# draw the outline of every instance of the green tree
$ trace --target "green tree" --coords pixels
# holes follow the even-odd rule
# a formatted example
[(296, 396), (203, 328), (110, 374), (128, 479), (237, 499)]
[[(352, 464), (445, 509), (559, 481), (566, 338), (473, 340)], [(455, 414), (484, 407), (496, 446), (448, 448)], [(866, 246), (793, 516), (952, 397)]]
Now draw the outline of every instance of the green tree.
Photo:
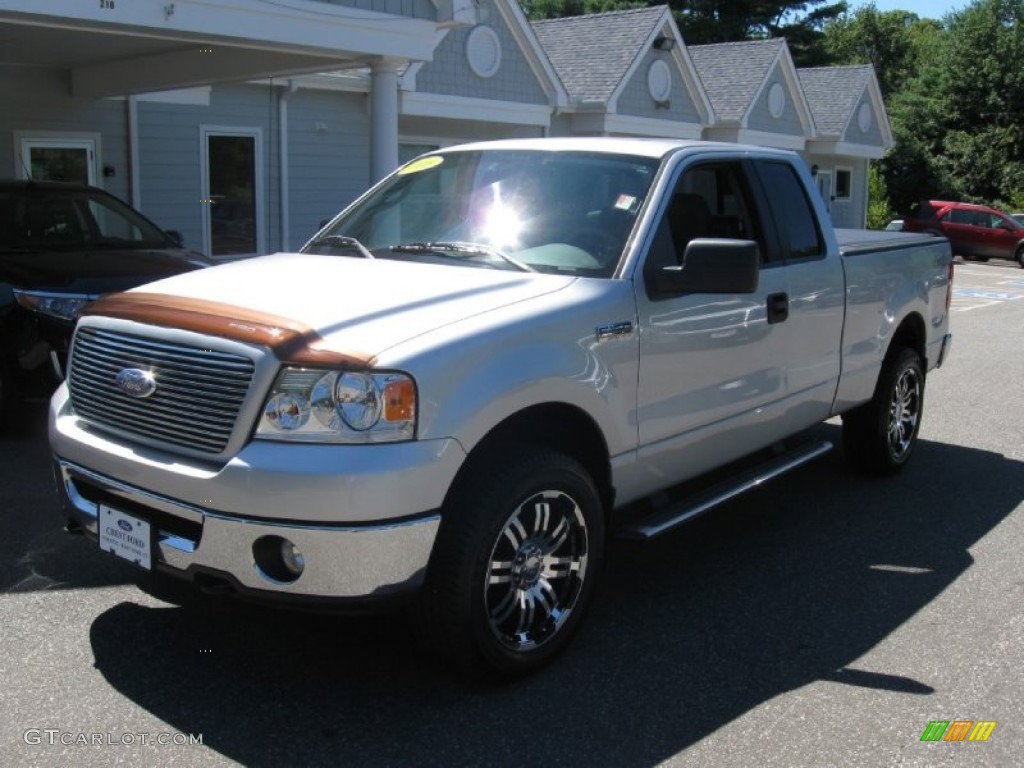
[(945, 190), (959, 197), (999, 203), (1009, 200), (1024, 186), (1024, 26), (1024, 0), (979, 0), (952, 17), (940, 65), (943, 75), (940, 79), (945, 133), (937, 165)]
[(642, 0), (520, 0), (521, 7), (528, 18), (536, 20), (565, 17), (644, 7), (658, 3), (649, 3)]
[(883, 229), (890, 220), (894, 218), (893, 212), (888, 199), (886, 184), (878, 165), (870, 165), (868, 176), (868, 194), (867, 225), (868, 229)]
[(883, 95), (887, 97), (902, 90), (911, 79), (917, 76), (921, 66), (934, 49), (936, 39), (942, 32), (941, 24), (934, 20), (922, 19), (915, 14), (900, 10), (881, 12), (872, 2), (831, 21), (824, 28), (823, 48), (832, 64), (873, 64)]
[(899, 210), (905, 210), (916, 200), (934, 196), (1008, 206), (1018, 199), (1024, 186), (1024, 38), (1024, 0), (976, 0), (970, 6), (945, 18), (943, 32), (923, 47), (919, 72), (890, 101), (890, 114), (897, 146), (882, 164), (890, 196)]

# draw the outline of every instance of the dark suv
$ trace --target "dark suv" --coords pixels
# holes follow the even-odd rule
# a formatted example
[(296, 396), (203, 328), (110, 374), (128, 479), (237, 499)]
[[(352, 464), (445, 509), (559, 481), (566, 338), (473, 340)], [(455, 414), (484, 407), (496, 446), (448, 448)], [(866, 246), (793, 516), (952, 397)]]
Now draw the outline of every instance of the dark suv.
[(987, 261), (991, 258), (1007, 259), (1015, 261), (1024, 269), (1024, 226), (1005, 213), (985, 206), (965, 203), (941, 201), (925, 201), (918, 204), (910, 215), (904, 219), (903, 231), (928, 232), (945, 236), (950, 240), (953, 252), (966, 260)]
[(104, 293), (123, 290), (213, 263), (198, 254), (182, 249), (180, 237), (164, 231), (108, 192), (80, 184), (0, 180), (0, 418), (21, 395), (50, 395), (61, 376), (74, 323), (84, 305)]

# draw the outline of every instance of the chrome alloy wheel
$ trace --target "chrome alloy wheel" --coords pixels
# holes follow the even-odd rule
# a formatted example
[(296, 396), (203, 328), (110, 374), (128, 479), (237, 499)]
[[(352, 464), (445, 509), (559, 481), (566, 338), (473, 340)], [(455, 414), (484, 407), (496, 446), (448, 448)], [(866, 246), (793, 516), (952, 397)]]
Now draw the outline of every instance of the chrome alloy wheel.
[(916, 370), (912, 368), (904, 369), (895, 383), (889, 408), (888, 437), (890, 450), (895, 459), (900, 459), (911, 449), (921, 413), (921, 380)]
[(589, 537), (584, 515), (576, 501), (562, 491), (542, 491), (525, 500), (509, 517), (498, 535), (491, 553), (485, 577), (484, 599), (491, 630), (502, 644), (516, 652), (537, 648), (555, 636), (568, 618), (579, 598), (587, 573)]

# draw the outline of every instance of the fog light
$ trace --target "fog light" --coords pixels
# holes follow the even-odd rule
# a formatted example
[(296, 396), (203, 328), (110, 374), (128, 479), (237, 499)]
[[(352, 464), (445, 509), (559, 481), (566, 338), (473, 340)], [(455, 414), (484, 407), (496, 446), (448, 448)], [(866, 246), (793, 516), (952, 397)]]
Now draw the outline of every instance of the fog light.
[(256, 540), (253, 544), (252, 549), (254, 561), (257, 571), (264, 579), (277, 584), (288, 584), (296, 581), (304, 571), (305, 564), (303, 556), (294, 543), (282, 537), (276, 536), (264, 536)]
[(294, 543), (286, 539), (282, 539), (281, 544), (281, 554), (284, 566), (290, 572), (297, 578), (303, 572), (305, 565), (303, 556)]

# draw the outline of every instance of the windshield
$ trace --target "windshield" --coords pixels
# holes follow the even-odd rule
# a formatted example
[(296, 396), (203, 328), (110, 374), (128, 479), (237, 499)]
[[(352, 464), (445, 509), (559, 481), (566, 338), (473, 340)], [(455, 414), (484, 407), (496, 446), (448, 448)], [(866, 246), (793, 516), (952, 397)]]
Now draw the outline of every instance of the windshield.
[(592, 152), (561, 152), (503, 149), (453, 152), (423, 156), (407, 164), (379, 188), (307, 244), (302, 252), (462, 264), (497, 269), (512, 269), (606, 277), (612, 275), (658, 168), (657, 159)]
[(0, 250), (76, 250), (94, 248), (113, 248), (168, 247), (168, 240), (159, 228), (113, 196), (97, 190), (82, 188), (61, 188), (29, 184), (0, 190)]

